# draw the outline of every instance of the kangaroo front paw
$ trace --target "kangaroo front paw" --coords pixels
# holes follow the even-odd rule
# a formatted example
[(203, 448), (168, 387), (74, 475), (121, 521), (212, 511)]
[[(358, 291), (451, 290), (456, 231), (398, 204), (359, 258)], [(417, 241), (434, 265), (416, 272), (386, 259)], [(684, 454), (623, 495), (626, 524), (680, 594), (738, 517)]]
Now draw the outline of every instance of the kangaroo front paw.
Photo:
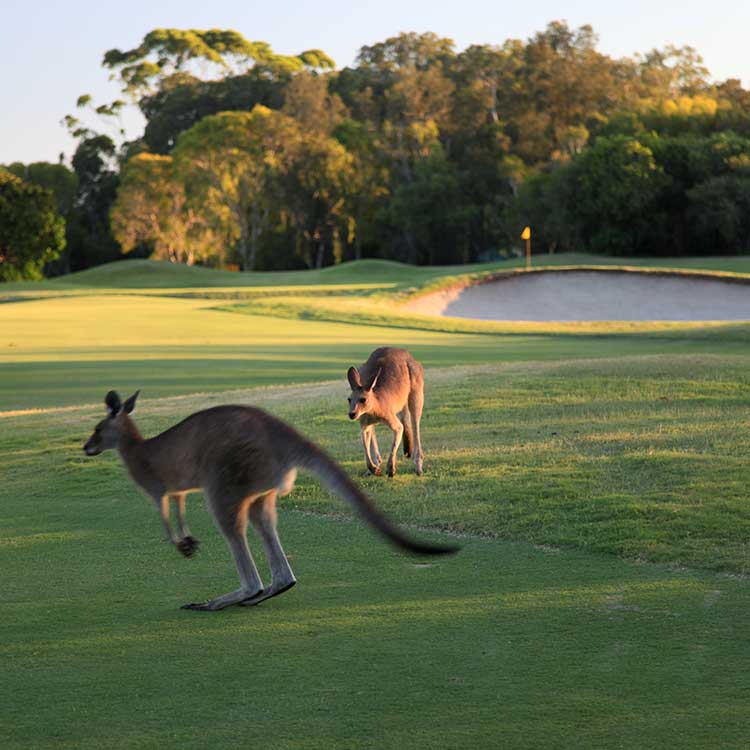
[(396, 473), (396, 466), (393, 464), (389, 464), (387, 468), (387, 475), (390, 477), (394, 477)]
[(179, 552), (184, 556), (189, 558), (198, 551), (200, 541), (190, 535), (180, 540), (176, 545)]

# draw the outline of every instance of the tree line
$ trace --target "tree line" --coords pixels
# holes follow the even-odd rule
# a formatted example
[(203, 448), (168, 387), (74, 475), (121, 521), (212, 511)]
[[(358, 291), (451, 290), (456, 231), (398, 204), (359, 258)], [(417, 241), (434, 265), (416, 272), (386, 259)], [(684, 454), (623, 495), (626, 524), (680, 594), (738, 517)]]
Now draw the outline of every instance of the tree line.
[[(36, 267), (55, 274), (76, 270), (132, 253), (180, 262), (257, 269), (319, 267), (353, 258), (380, 257), (421, 264), (461, 263), (494, 258), (516, 246), (522, 227), (532, 225), (537, 250), (633, 255), (733, 254), (750, 252), (750, 93), (735, 79), (713, 83), (694, 49), (669, 47), (628, 58), (612, 58), (599, 51), (592, 27), (554, 22), (527, 40), (508, 40), (500, 45), (473, 45), (458, 53), (452, 40), (429, 33), (405, 33), (361, 49), (354, 65), (339, 69), (321, 49), (279, 56), (265, 42), (250, 42), (235, 31), (158, 29), (147, 34), (137, 48), (107, 51), (102, 63), (121, 84), (124, 98), (96, 106), (88, 95), (78, 98), (79, 113), (64, 120), (79, 143), (70, 165), (12, 164), (0, 175), (0, 232), (7, 192), (31, 185), (49, 193), (65, 223), (64, 241), (50, 239)], [(136, 140), (124, 141), (116, 126), (126, 99), (135, 102), (146, 119), (145, 131)], [(86, 112), (112, 124), (110, 132), (85, 126)], [(0, 242), (0, 259), (12, 255), (4, 238)]]

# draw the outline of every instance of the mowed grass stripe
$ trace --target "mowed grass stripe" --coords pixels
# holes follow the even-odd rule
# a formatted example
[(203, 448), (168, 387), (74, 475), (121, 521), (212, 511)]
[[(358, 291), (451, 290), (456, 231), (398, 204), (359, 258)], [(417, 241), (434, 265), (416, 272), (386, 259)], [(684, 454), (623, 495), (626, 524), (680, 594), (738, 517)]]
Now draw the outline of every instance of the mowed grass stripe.
[(642, 354), (669, 351), (675, 353), (704, 352), (746, 352), (746, 342), (707, 338), (664, 339), (658, 335), (638, 337), (606, 336), (566, 336), (520, 331), (514, 334), (480, 335), (364, 325), (234, 314), (213, 308), (211, 300), (139, 297), (124, 295), (100, 295), (0, 305), (0, 411), (83, 404), (110, 388), (143, 389), (145, 395), (157, 396), (329, 379), (343, 376), (349, 366), (363, 361), (374, 348), (385, 344), (408, 347), (428, 368), (434, 366)]
[[(746, 396), (750, 380), (749, 357), (691, 356), (656, 356), (428, 370), (423, 431), (428, 476), (423, 480), (415, 476), (410, 462), (402, 457), (395, 481), (362, 476), (363, 485), (379, 504), (404, 523), (458, 532), (500, 537), (738, 573), (750, 571), (750, 515), (746, 493), (750, 482), (750, 406)], [(38, 478), (38, 465), (55, 463), (65, 492), (83, 486), (110, 486), (126, 496), (134, 494), (114, 454), (93, 461), (83, 456), (80, 447), (105, 408), (93, 405), (84, 408), (4, 417), (0, 446), (6, 470), (6, 492), (57, 493)], [(153, 400), (144, 394), (137, 421), (146, 436), (159, 432), (199, 408), (222, 402), (258, 404), (285, 418), (328, 449), (351, 473), (362, 474), (364, 467), (357, 426), (346, 419), (346, 384), (337, 382), (305, 386), (242, 390)], [(342, 506), (310, 479), (301, 479), (300, 491), (284, 502), (286, 506), (320, 513), (343, 512)], [(390, 434), (382, 431), (381, 448), (389, 446)]]

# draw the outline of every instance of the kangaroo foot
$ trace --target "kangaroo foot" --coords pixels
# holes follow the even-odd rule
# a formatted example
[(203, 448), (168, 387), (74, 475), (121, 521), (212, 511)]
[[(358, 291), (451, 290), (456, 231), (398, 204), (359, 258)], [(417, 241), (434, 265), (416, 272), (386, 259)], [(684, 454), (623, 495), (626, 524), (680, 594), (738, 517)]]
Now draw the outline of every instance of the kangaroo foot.
[(186, 536), (177, 543), (176, 547), (181, 554), (188, 558), (197, 552), (199, 548), (200, 542), (199, 540), (191, 536)]
[(266, 600), (283, 593), (291, 588), (296, 584), (296, 580), (291, 581), (277, 586), (273, 585), (268, 589), (259, 594), (239, 602), (240, 606), (254, 606)]
[(245, 600), (259, 595), (263, 593), (263, 589), (250, 595), (247, 589), (239, 589), (237, 590), (208, 601), (195, 603), (189, 603), (181, 606), (181, 609), (200, 611), (217, 611), (244, 601)]

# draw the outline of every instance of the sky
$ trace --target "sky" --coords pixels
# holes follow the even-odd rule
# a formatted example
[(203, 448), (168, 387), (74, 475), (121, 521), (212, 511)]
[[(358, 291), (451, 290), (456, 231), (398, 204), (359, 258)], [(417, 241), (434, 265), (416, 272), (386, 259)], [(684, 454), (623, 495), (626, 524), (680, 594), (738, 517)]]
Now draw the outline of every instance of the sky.
[[(431, 32), (454, 39), (458, 52), (471, 44), (502, 44), (507, 38), (527, 39), (554, 20), (565, 20), (572, 27), (590, 23), (599, 37), (598, 50), (617, 58), (671, 44), (697, 48), (714, 79), (739, 78), (745, 87), (750, 87), (750, 56), (747, 52), (747, 31), (750, 26), (750, 3), (745, 0), (715, 0), (711, 3), (688, 0), (630, 0), (620, 3), (584, 0), (578, 2), (477, 0), (347, 0), (260, 2), (253, 0), (131, 0), (127, 3), (93, 0), (0, 0), (0, 163), (44, 161), (56, 161), (61, 151), (69, 159), (76, 145), (59, 122), (67, 114), (77, 114), (74, 103), (80, 94), (90, 93), (98, 105), (122, 96), (101, 65), (102, 53), (111, 48), (127, 49), (137, 46), (146, 33), (155, 28), (232, 28), (251, 40), (266, 40), (278, 54), (296, 54), (310, 48), (321, 48), (341, 67), (352, 64), (360, 47), (378, 42), (403, 31)], [(123, 119), (129, 139), (142, 133), (143, 120), (133, 108)], [(92, 119), (90, 126), (102, 125)]]

